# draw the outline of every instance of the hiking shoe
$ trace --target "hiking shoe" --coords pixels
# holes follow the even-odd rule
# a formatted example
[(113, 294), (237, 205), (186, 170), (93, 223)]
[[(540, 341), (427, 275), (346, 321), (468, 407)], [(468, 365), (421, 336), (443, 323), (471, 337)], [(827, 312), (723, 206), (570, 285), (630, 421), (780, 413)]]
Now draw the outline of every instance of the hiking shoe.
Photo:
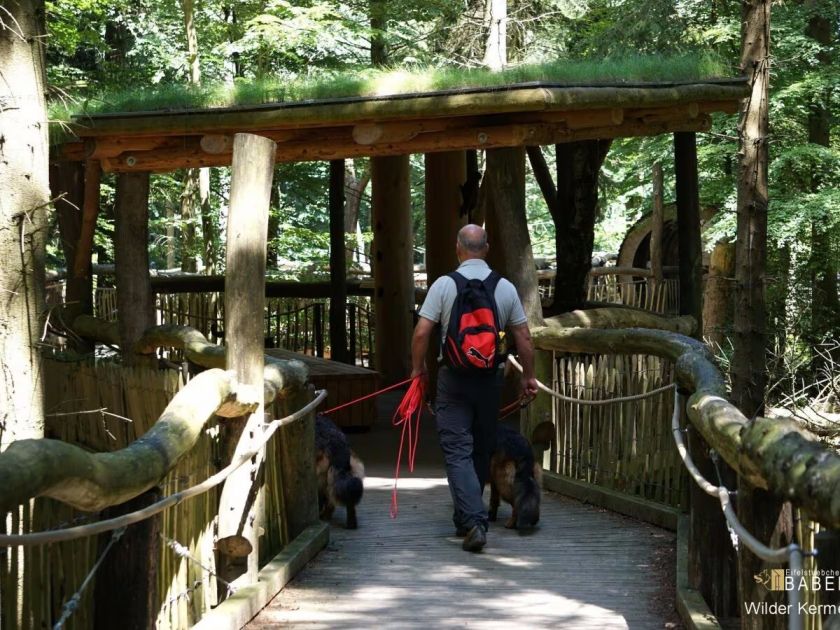
[(469, 530), (462, 544), (462, 550), (473, 552), (480, 552), (486, 544), (486, 534), (484, 528), (480, 525), (476, 525)]

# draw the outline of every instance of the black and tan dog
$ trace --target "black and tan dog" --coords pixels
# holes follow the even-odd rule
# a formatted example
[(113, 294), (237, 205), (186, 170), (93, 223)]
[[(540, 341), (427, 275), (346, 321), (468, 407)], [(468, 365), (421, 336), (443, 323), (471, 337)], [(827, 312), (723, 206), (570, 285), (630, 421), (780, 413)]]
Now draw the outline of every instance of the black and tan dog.
[[(490, 498), (489, 521), (495, 521), (501, 499), (512, 505), (512, 513), (504, 527), (525, 530), (535, 527), (540, 517), (541, 488), (542, 470), (540, 464), (535, 461), (531, 444), (517, 431), (499, 423), (497, 430), (497, 441), (496, 448), (491, 458), (490, 475), (491, 494)], [(542, 435), (553, 431), (553, 425), (547, 422), (539, 425), (534, 432), (534, 441), (544, 441)]]
[(316, 418), (315, 445), (315, 467), (318, 480), (320, 519), (330, 520), (337, 504), (346, 508), (346, 528), (351, 529), (357, 528), (356, 507), (363, 496), (364, 465), (351, 450), (345, 434), (326, 416), (319, 414)]

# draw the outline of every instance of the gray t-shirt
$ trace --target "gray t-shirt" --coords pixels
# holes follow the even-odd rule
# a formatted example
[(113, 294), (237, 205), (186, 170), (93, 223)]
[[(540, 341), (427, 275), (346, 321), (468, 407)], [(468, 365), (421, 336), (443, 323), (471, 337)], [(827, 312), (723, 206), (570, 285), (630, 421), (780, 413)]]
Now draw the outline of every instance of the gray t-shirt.
[[(418, 315), (441, 325), (441, 340), (445, 341), (450, 316), (457, 293), (456, 285), (453, 279), (447, 276), (441, 276), (431, 285)], [(515, 287), (506, 278), (501, 278), (498, 283), (494, 295), (498, 311), (499, 323), (503, 330), (507, 326), (517, 326), (527, 322), (527, 318)], [(467, 259), (456, 270), (466, 278), (484, 280), (492, 271), (485, 261), (481, 259)]]

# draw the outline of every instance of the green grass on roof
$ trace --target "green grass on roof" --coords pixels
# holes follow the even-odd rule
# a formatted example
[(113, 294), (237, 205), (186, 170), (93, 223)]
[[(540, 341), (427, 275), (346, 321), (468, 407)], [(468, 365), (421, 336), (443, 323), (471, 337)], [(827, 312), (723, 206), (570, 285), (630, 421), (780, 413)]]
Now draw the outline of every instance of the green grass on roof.
[(565, 60), (511, 67), (499, 72), (482, 69), (444, 68), (387, 69), (360, 69), (295, 79), (239, 80), (232, 84), (194, 86), (176, 84), (160, 85), (102, 95), (71, 107), (53, 110), (51, 120), (68, 120), (68, 114), (85, 114), (229, 107), (347, 97), (363, 97), (418, 93), (457, 88), (490, 87), (535, 81), (578, 84), (692, 81), (731, 76), (731, 69), (719, 58), (709, 54), (672, 56), (630, 56), (617, 59), (585, 60)]

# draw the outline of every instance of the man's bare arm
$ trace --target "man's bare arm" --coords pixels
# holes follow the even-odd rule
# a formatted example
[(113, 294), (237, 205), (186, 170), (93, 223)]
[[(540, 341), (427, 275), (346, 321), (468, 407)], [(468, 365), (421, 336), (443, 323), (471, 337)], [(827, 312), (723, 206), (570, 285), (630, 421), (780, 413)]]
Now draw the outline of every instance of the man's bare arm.
[(538, 390), (537, 382), (535, 377), (534, 360), (534, 351), (529, 328), (527, 323), (510, 327), (511, 333), (514, 339), (520, 363), (523, 367), (522, 384), (523, 392), (532, 396), (537, 394)]
[(414, 331), (411, 350), (412, 358), (412, 369), (411, 378), (426, 372), (425, 361), (430, 339), (436, 325), (436, 323), (424, 317), (420, 317)]

